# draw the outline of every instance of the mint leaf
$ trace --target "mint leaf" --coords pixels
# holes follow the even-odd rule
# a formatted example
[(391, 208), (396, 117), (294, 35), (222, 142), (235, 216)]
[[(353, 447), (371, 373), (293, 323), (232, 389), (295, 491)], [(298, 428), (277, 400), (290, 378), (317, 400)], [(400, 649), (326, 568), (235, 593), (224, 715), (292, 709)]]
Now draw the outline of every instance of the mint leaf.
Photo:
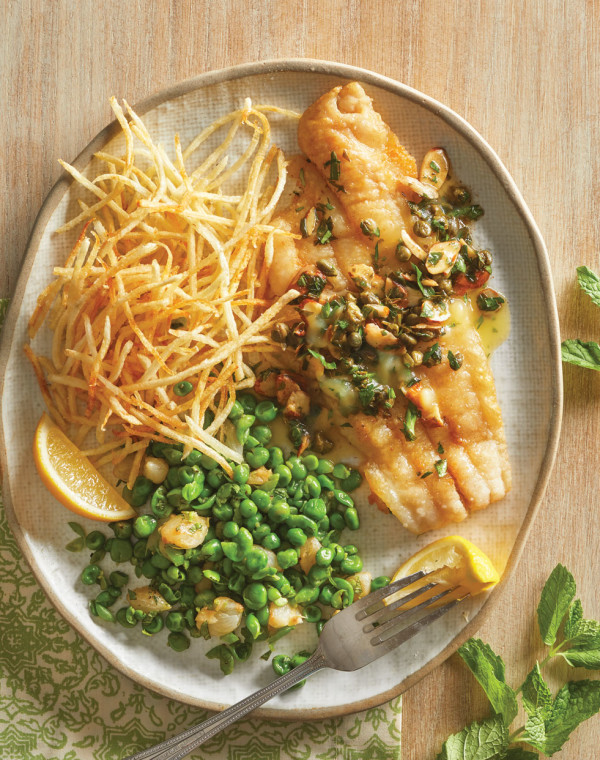
[(600, 346), (595, 342), (584, 342), (578, 339), (569, 339), (562, 342), (561, 347), (561, 360), (584, 368), (600, 370)]
[(540, 714), (534, 714), (527, 719), (525, 726), (525, 731), (519, 738), (520, 741), (526, 742), (537, 748), (543, 748), (546, 738), (546, 726), (544, 720)]
[(423, 273), (419, 267), (415, 264), (412, 264), (412, 267), (415, 273), (417, 281), (417, 285), (421, 292), (427, 298), (431, 297), (435, 294), (435, 290), (428, 286), (424, 286), (422, 283)]
[(522, 697), (523, 705), (527, 713), (530, 717), (538, 714), (544, 719), (549, 713), (553, 701), (552, 694), (541, 673), (539, 663), (538, 662), (528, 675), (522, 687)]
[(480, 722), (474, 722), (460, 732), (452, 735), (446, 740), (436, 760), (495, 760), (499, 757), (504, 757), (508, 744), (508, 729), (505, 725), (501, 714)]
[(558, 564), (551, 573), (543, 589), (537, 611), (539, 628), (544, 643), (548, 645), (554, 644), (559, 627), (568, 610), (576, 592), (576, 584), (572, 575), (563, 565)]
[(584, 265), (577, 268), (577, 277), (580, 288), (589, 296), (595, 305), (600, 306), (600, 279), (597, 274)]
[(570, 607), (564, 629), (565, 649), (559, 652), (572, 667), (583, 667), (587, 669), (600, 669), (600, 622), (583, 618), (583, 611), (581, 602), (578, 598)]
[(566, 640), (573, 638), (576, 634), (577, 627), (579, 623), (583, 618), (583, 611), (581, 602), (578, 598), (570, 607), (564, 630), (564, 636)]
[(509, 749), (505, 757), (505, 760), (539, 760), (539, 756), (538, 754), (524, 749), (520, 747), (515, 747), (510, 749)]
[(490, 646), (478, 639), (472, 638), (459, 648), (458, 652), (469, 668), (485, 692), (495, 713), (501, 714), (506, 725), (510, 724), (518, 712), (518, 706), (515, 693), (511, 687), (506, 684), (504, 664), (501, 658), (493, 652)]
[(561, 749), (574, 729), (582, 722), (600, 711), (600, 681), (583, 680), (566, 683), (558, 693), (554, 701), (550, 715), (545, 723), (546, 736), (544, 741), (539, 744), (527, 739), (530, 744), (550, 756)]
[(83, 527), (79, 524), (75, 522), (70, 522), (69, 520), (68, 524), (71, 529), (79, 536), (85, 538), (85, 531)]

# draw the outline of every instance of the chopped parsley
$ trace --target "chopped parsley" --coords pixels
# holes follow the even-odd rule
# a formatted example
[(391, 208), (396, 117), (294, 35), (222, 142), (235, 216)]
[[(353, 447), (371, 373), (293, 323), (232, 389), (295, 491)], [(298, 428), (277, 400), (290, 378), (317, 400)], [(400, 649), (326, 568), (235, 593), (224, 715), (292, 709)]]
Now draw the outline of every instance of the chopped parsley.
[(336, 182), (340, 179), (341, 169), (341, 163), (337, 157), (335, 151), (331, 151), (330, 157), (329, 161), (325, 162), (324, 166), (329, 166), (330, 170), (329, 178), (331, 182)]
[(463, 360), (462, 355), (457, 351), (455, 355), (451, 350), (448, 350), (448, 358), (449, 364), (452, 370), (457, 371), (462, 366)]
[(427, 366), (433, 366), (442, 363), (442, 351), (438, 341), (431, 346), (427, 349), (423, 355), (423, 363)]
[(437, 473), (440, 478), (447, 474), (447, 459), (440, 459), (435, 462), (434, 466)]
[(319, 352), (308, 347), (307, 351), (310, 354), (322, 364), (325, 369), (333, 370), (337, 368), (336, 362), (328, 362), (323, 355)]
[(403, 432), (407, 441), (412, 441), (416, 439), (415, 429), (416, 421), (420, 415), (419, 411), (413, 402), (409, 402), (406, 412), (404, 421)]
[(505, 299), (501, 296), (488, 296), (484, 293), (480, 293), (477, 297), (477, 302), (478, 308), (482, 311), (496, 311), (505, 303)]

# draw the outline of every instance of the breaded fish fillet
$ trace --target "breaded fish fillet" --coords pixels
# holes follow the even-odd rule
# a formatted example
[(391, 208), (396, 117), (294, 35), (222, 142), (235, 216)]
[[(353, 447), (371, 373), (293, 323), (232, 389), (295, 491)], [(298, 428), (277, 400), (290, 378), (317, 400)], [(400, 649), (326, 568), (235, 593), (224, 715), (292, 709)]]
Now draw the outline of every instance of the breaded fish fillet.
[[(430, 416), (422, 403), (413, 436), (405, 436), (405, 417), (410, 400), (418, 403), (417, 385), (403, 395), (399, 389), (391, 411), (374, 415), (360, 412), (342, 418), (339, 407), (322, 383), (323, 398), (330, 407), (341, 431), (365, 457), (364, 474), (374, 495), (383, 502), (407, 529), (417, 534), (465, 519), (471, 511), (481, 509), (504, 496), (510, 488), (511, 474), (504, 431), (492, 373), (467, 301), (455, 297), (449, 304), (451, 316), (445, 333), (437, 340), (444, 357), (449, 351), (462, 356), (462, 365), (456, 370), (446, 361), (433, 366), (418, 366), (418, 375), (428, 407), (436, 410)], [(335, 220), (333, 238), (319, 246), (310, 238), (288, 239), (275, 248), (276, 261), (270, 286), (279, 293), (323, 256), (340, 274), (327, 282), (333, 292), (345, 291), (352, 282), (351, 266), (373, 264), (373, 244), (369, 245), (360, 223), (369, 218), (379, 228), (380, 254), (397, 246), (403, 232), (411, 228), (410, 211), (405, 197), (406, 177), (416, 176), (415, 163), (373, 108), (371, 101), (359, 84), (353, 83), (329, 91), (306, 110), (299, 123), (299, 143), (311, 163), (305, 165), (307, 182), (279, 222), (291, 231), (298, 230), (298, 210), (324, 202)], [(333, 180), (330, 169), (334, 157), (341, 162)]]

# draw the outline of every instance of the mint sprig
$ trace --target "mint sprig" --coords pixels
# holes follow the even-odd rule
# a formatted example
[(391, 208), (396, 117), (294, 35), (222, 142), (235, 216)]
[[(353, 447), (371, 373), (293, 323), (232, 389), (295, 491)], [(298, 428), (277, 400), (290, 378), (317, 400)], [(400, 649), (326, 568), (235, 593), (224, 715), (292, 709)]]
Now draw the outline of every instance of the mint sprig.
[[(537, 760), (539, 751), (549, 757), (560, 750), (577, 726), (600, 711), (600, 680), (569, 680), (554, 697), (542, 674), (542, 669), (551, 658), (559, 656), (574, 667), (600, 669), (600, 622), (584, 618), (581, 600), (575, 599), (576, 587), (574, 576), (560, 563), (554, 568), (543, 589), (537, 611), (538, 624), (542, 640), (550, 648), (545, 658), (534, 666), (518, 689), (514, 689), (506, 683), (504, 661), (487, 644), (478, 639), (470, 639), (457, 651), (484, 690), (490, 702), (492, 715), (484, 721), (474, 722), (445, 741), (437, 760)], [(525, 724), (511, 732), (511, 724), (517, 715), (519, 694), (527, 717)]]
[[(562, 342), (561, 349), (561, 358), (565, 362), (589, 369), (600, 370), (600, 345), (594, 341), (585, 342), (578, 339), (569, 339)], [(576, 269), (578, 283), (582, 291), (587, 294), (595, 305), (600, 307), (600, 277), (593, 271), (585, 266), (581, 266)]]

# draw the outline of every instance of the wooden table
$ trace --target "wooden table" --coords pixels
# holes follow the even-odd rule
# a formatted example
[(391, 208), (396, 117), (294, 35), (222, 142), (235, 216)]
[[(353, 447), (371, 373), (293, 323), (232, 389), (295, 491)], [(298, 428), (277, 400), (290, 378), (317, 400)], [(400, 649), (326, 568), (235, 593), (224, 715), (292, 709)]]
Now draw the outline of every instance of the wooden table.
[[(439, 0), (364, 0), (317, 2), (302, 0), (139, 1), (4, 0), (3, 7), (3, 41), (0, 51), (0, 152), (5, 167), (0, 176), (0, 296), (8, 295), (14, 288), (26, 242), (40, 204), (59, 175), (58, 157), (73, 158), (111, 118), (107, 99), (113, 93), (133, 103), (176, 82), (202, 72), (242, 62), (293, 56), (335, 60), (365, 67), (400, 80), (446, 103), (469, 121), (497, 151), (518, 184), (546, 239), (553, 268), (563, 335), (600, 338), (600, 314), (574, 287), (574, 269), (581, 263), (599, 269), (600, 75), (598, 4), (592, 0), (502, 0), (456, 3)], [(599, 618), (600, 538), (598, 456), (600, 374), (566, 366), (564, 427), (558, 461), (519, 568), (479, 634), (506, 658), (513, 681), (525, 675), (539, 646), (534, 613), (542, 583), (558, 560), (563, 562), (575, 573), (586, 613)], [(456, 655), (405, 694), (403, 740), (404, 760), (434, 758), (444, 736), (485, 713), (485, 700)], [(577, 730), (561, 757), (583, 760), (597, 755), (600, 738), (600, 717)]]

